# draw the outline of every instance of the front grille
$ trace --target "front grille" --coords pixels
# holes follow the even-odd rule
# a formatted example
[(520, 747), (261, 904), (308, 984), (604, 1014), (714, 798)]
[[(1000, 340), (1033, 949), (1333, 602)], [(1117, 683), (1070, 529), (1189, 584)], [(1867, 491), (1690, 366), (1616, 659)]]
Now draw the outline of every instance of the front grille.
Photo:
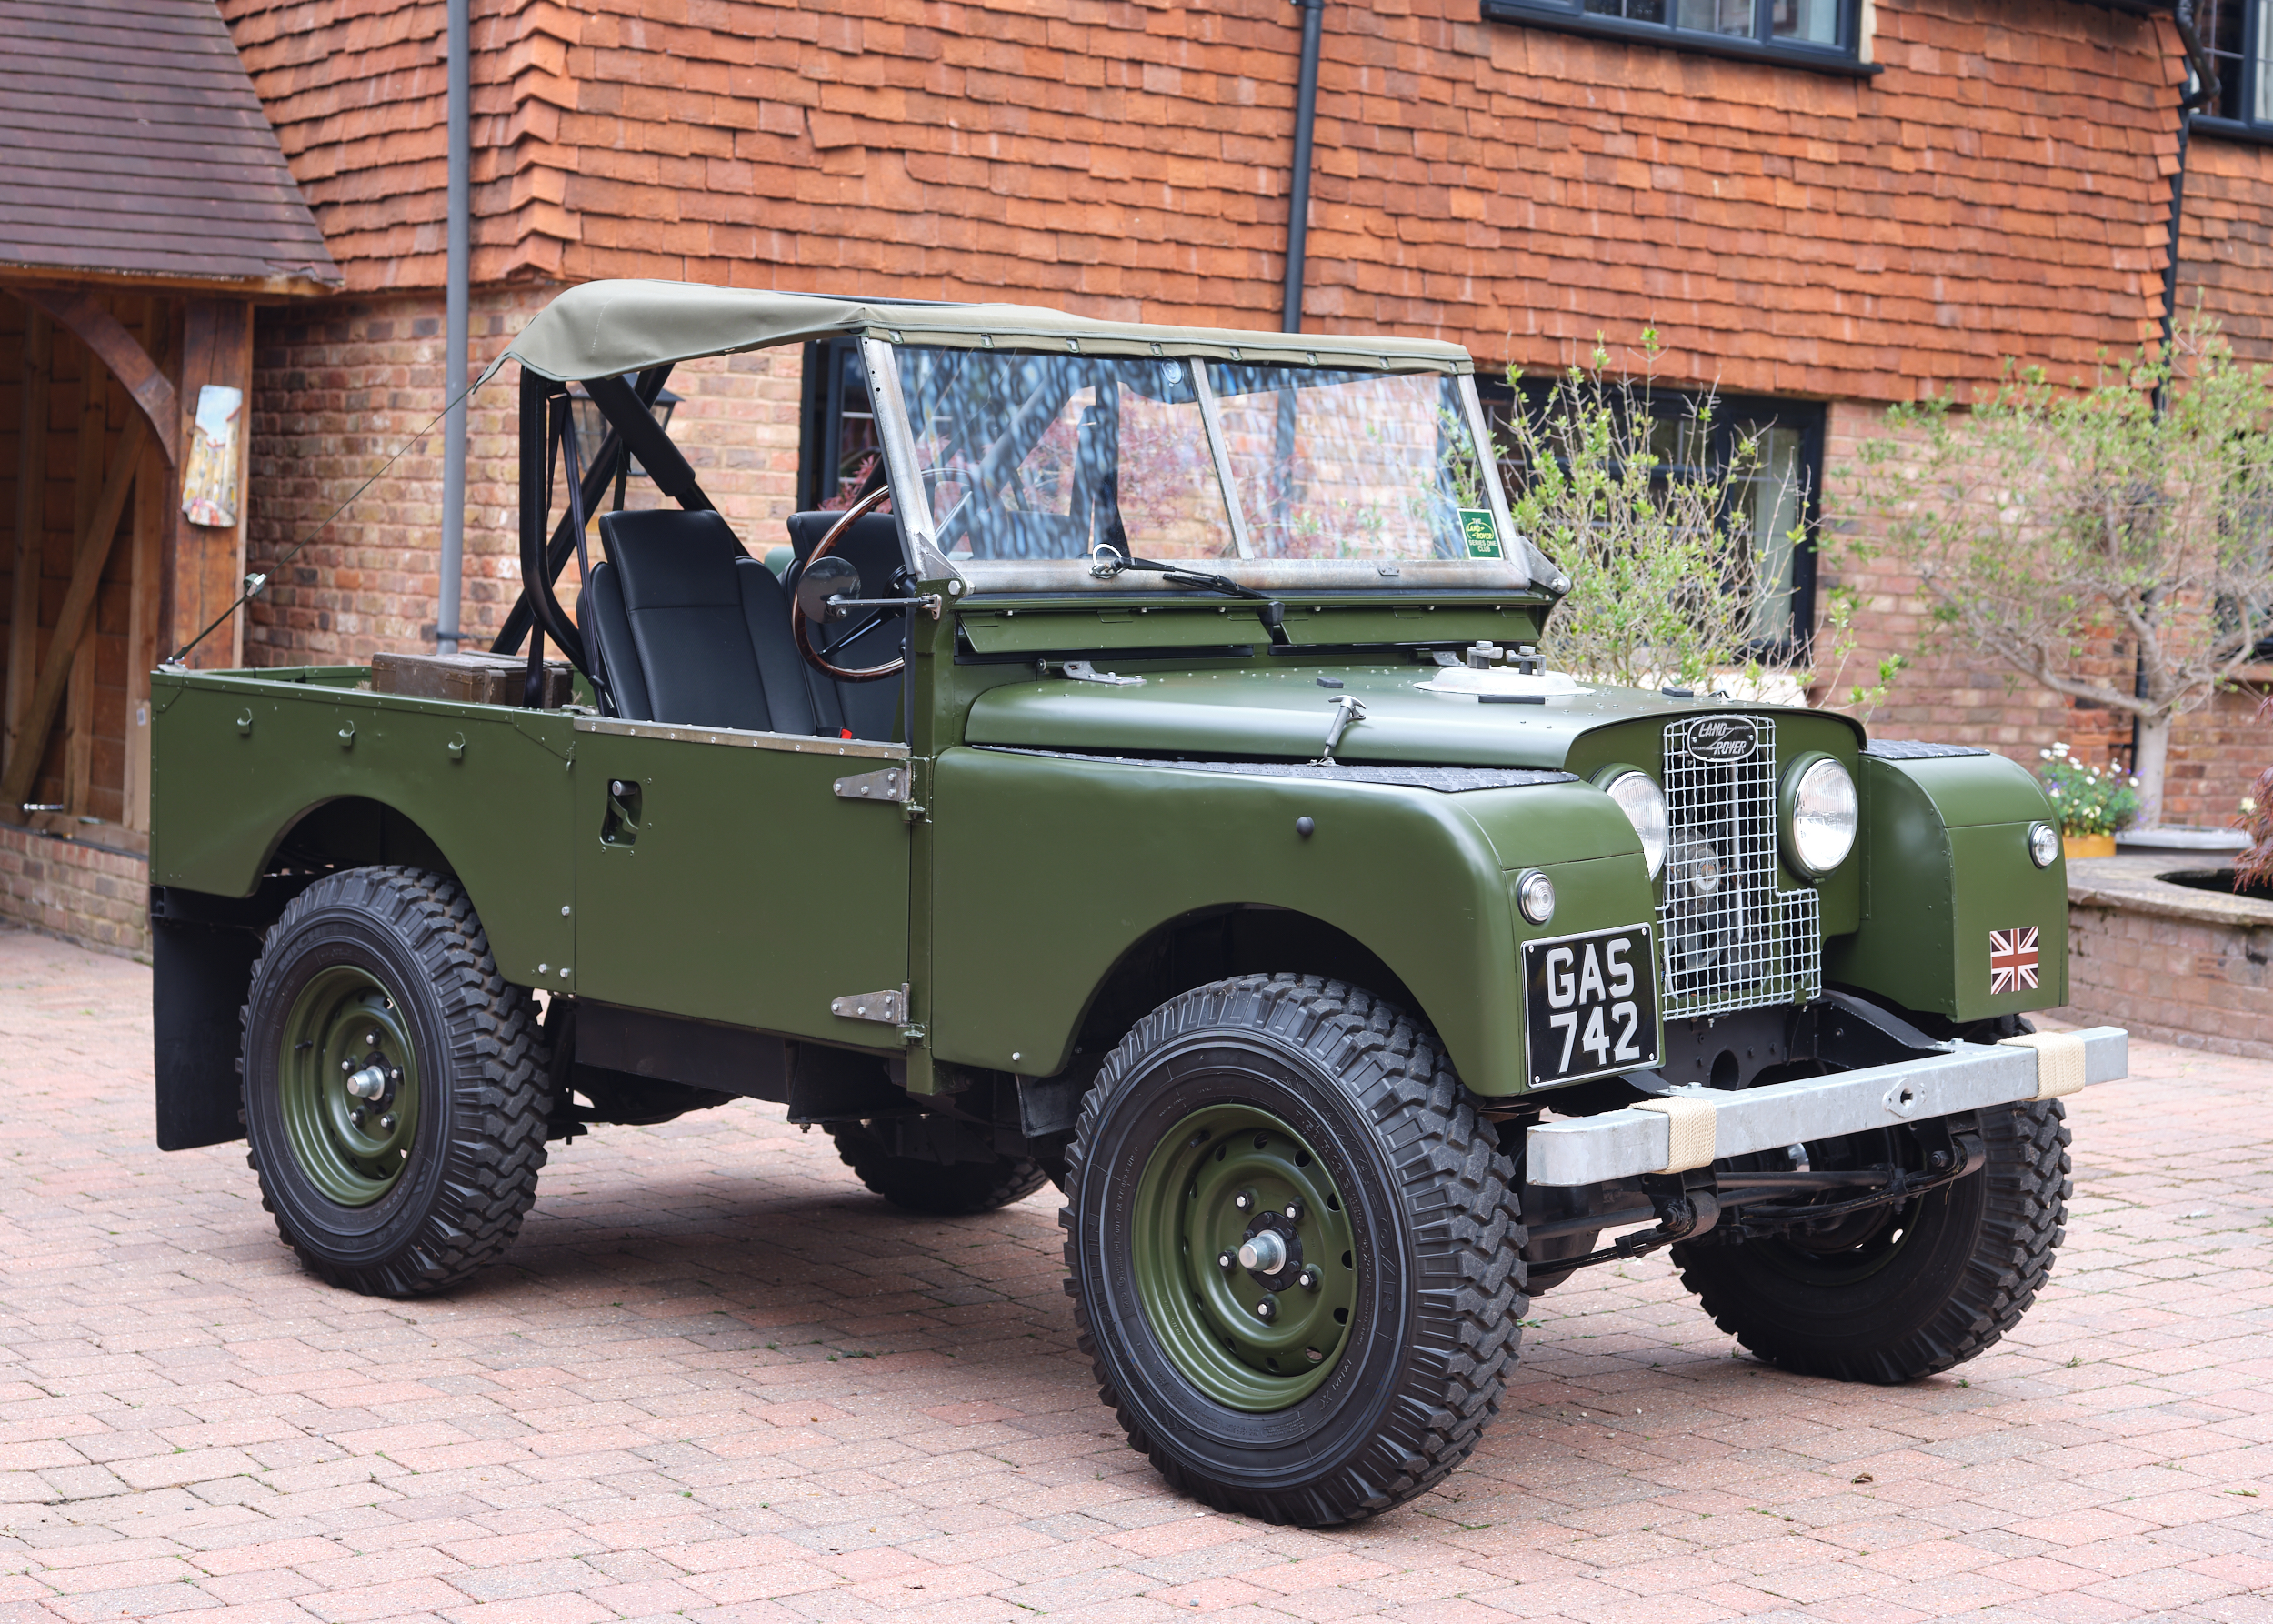
[[(1668, 845), (1658, 923), (1664, 962), (1662, 1011), (1667, 1019), (1814, 1000), (1820, 993), (1819, 898), (1812, 888), (1778, 890), (1775, 722), (1769, 717), (1730, 717), (1724, 715), (1683, 718), (1666, 727), (1663, 785), (1668, 809)], [(1745, 724), (1754, 731), (1750, 751), (1735, 754)]]

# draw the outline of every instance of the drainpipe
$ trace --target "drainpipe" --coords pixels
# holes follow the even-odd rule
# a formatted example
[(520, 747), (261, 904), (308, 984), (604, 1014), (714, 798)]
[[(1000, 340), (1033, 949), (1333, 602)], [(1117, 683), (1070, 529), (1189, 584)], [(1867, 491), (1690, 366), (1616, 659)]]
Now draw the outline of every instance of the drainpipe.
[(1301, 332), (1307, 217), (1313, 165), (1313, 137), (1324, 0), (1297, 0), (1304, 16), (1297, 93), (1282, 309), (1282, 331)]
[[(465, 387), (468, 366), (470, 149), (469, 0), (446, 0), (447, 151), (445, 399), (453, 401)], [(445, 425), (441, 545), (438, 574), (437, 651), (455, 654), (459, 647), (466, 448), (466, 407), (461, 399), (449, 408)]]

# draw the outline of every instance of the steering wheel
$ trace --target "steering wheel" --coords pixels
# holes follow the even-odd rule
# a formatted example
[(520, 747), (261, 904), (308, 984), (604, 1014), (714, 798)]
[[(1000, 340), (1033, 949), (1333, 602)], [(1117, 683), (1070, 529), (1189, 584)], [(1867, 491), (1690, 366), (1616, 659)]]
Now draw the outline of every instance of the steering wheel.
[[(816, 650), (809, 637), (809, 622), (801, 604), (793, 597), (791, 615), (794, 642), (800, 656), (816, 669), (836, 681), (858, 683), (879, 680), (896, 676), (906, 667), (904, 654), (875, 667), (858, 668), (837, 666), (827, 657), (876, 623), (881, 612), (828, 647)], [(869, 513), (891, 495), (889, 485), (880, 485), (877, 489), (855, 504), (832, 525), (802, 566), (807, 571), (830, 553), (855, 521)]]

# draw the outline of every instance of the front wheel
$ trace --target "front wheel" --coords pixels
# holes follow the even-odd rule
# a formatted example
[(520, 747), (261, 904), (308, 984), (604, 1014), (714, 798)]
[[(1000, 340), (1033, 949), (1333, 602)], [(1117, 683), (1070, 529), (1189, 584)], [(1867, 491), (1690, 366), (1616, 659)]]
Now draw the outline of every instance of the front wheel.
[(250, 1160), (282, 1236), (311, 1269), (337, 1285), (398, 1298), (446, 1288), (504, 1253), (533, 1200), (548, 1125), (538, 1029), (531, 995), (502, 979), (466, 893), (447, 878), (406, 867), (364, 867), (329, 875), (303, 890), (271, 929), (253, 973), (244, 1019), (243, 1090)]
[[(1984, 1351), (2020, 1320), (2043, 1285), (2063, 1237), (2069, 1168), (2063, 1106), (2056, 1100), (1987, 1108), (1978, 1115), (1988, 1159), (1976, 1173), (1910, 1200), (1737, 1247), (1705, 1240), (1672, 1249), (1683, 1280), (1720, 1328), (1761, 1357), (1795, 1372), (1893, 1385), (1943, 1371)], [(1877, 1158), (1883, 1147), (1873, 1146), (1856, 1163)]]
[(1215, 1505), (1273, 1521), (1324, 1527), (1381, 1511), (1430, 1488), (1469, 1453), (1495, 1412), (1526, 1300), (1514, 1171), (1428, 1032), (1397, 1008), (1347, 986), (1313, 977), (1245, 976), (1184, 993), (1143, 1019), (1106, 1060), (1086, 1098), (1066, 1156), (1066, 1255), (1082, 1345), (1128, 1438), (1172, 1485)]

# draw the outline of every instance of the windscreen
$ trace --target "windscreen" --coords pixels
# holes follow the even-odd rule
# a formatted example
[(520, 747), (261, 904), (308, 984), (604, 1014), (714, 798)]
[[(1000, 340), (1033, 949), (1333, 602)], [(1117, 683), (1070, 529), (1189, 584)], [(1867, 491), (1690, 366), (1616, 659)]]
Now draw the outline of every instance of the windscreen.
[(1251, 550), (1258, 557), (1402, 560), (1502, 556), (1470, 430), (1454, 377), (1435, 374), (1376, 374), (1210, 363), (1207, 371), (1218, 403), (1228, 463), (1243, 502)]
[(1101, 544), (1152, 559), (1236, 557), (1238, 551), (1188, 363), (907, 347), (899, 352), (901, 380), (940, 546), (951, 558), (1074, 560)]
[[(1457, 378), (1439, 374), (1397, 374), (909, 346), (896, 350), (901, 384), (940, 549), (956, 560), (1081, 559), (1101, 546), (1155, 560), (1251, 557), (1287, 560), (1499, 559), (1503, 555)], [(1211, 435), (1202, 381), (1211, 393), (1219, 435)], [(1218, 468), (1228, 468), (1234, 489), (1227, 495)]]

